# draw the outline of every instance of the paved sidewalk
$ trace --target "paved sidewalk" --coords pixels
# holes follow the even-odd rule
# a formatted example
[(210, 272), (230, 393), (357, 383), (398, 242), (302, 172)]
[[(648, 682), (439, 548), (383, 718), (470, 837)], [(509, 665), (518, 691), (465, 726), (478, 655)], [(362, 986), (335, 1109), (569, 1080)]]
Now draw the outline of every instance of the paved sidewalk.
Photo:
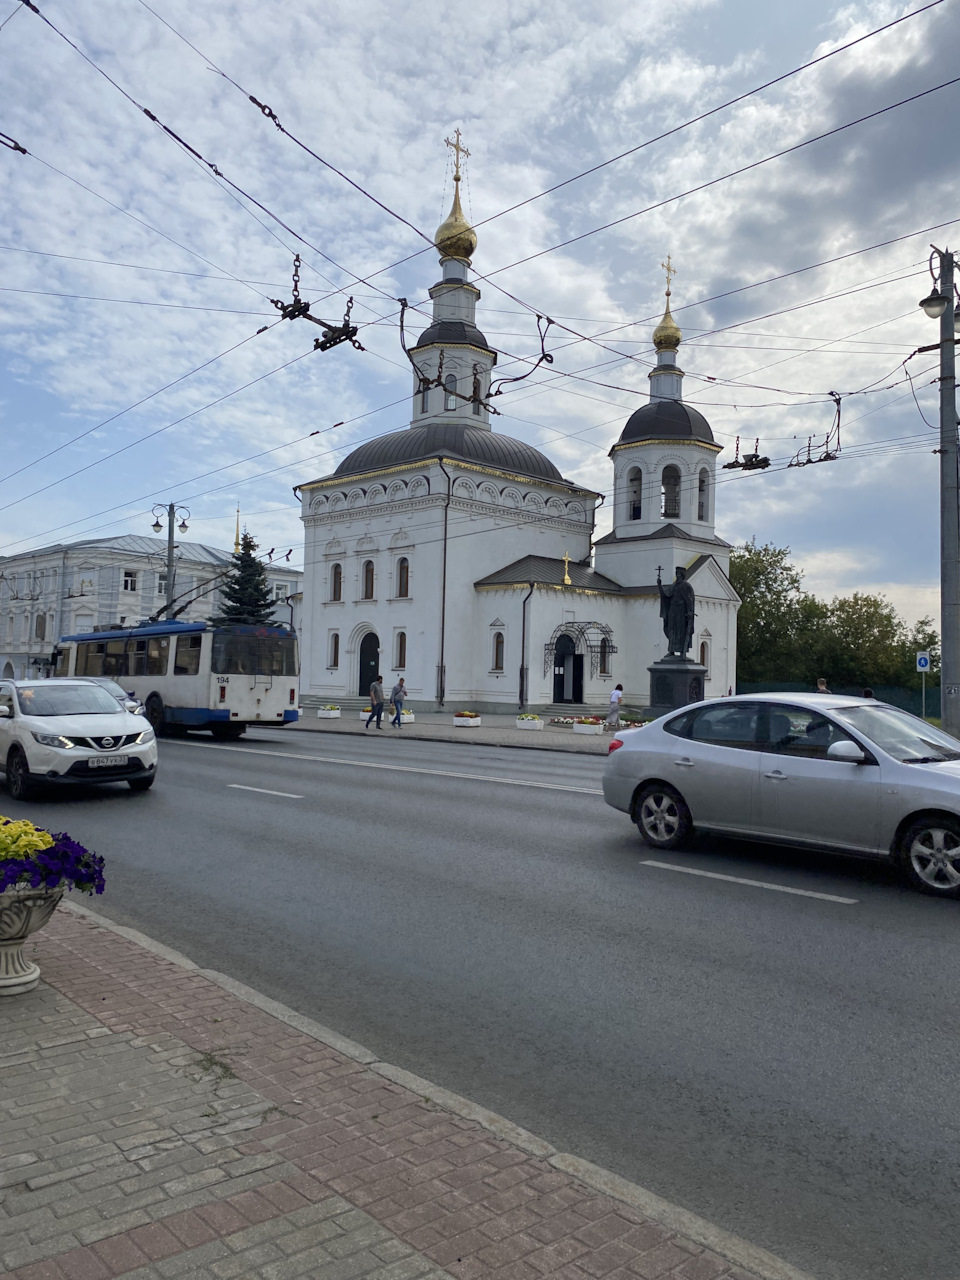
[(0, 1268), (17, 1280), (225, 1280), (239, 1278), (345, 1280), (599, 1280), (802, 1280), (798, 1272), (665, 1202), (399, 1070), (317, 1024), (126, 930), (63, 907), (28, 946), (45, 978), (33, 993), (0, 1001)]
[[(606, 756), (611, 735), (608, 731), (597, 735), (574, 734), (572, 726), (552, 726), (545, 721), (541, 731), (517, 730), (515, 715), (483, 715), (480, 728), (454, 728), (451, 715), (423, 713), (414, 722), (398, 729), (390, 727), (386, 713), (383, 718), (382, 736), (460, 743), (542, 749)], [(314, 710), (304, 709), (298, 722), (288, 726), (284, 731), (316, 732), (337, 735), (377, 734), (373, 724), (368, 731), (359, 713), (344, 712), (340, 719), (318, 719)]]

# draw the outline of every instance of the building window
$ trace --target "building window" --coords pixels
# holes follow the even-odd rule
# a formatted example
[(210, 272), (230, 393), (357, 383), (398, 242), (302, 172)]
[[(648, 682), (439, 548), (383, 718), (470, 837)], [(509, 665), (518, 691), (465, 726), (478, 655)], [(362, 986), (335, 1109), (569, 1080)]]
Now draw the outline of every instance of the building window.
[(137, 571), (125, 570), (123, 578), (123, 590), (126, 592), (135, 592), (137, 589)]
[(274, 582), (274, 597), (275, 601), (279, 601), (284, 600), (287, 594), (287, 584), (282, 582)]
[(709, 485), (709, 474), (708, 469), (704, 468), (699, 471), (698, 488), (698, 521), (708, 521)]
[(168, 576), (166, 572), (162, 572), (158, 574), (157, 585), (157, 594), (162, 597), (166, 597), (167, 591)]
[(420, 406), (422, 414), (428, 412), (429, 396), (429, 387), (424, 387), (421, 393), (421, 404)]
[(342, 567), (340, 563), (335, 563), (332, 567), (331, 573), (330, 592), (330, 601), (342, 601)]
[(37, 640), (44, 640), (46, 637), (46, 616), (43, 614), (38, 614), (35, 620), (34, 633)]
[(368, 560), (364, 562), (362, 575), (363, 581), (363, 587), (362, 598), (366, 600), (370, 600), (374, 599), (374, 565), (372, 560)]
[(609, 642), (606, 637), (602, 637), (600, 642), (599, 663), (599, 671), (601, 675), (610, 675), (610, 665)]
[(330, 637), (330, 657), (329, 664), (330, 668), (337, 668), (339, 665), (339, 656), (340, 640), (339, 633), (333, 632)]
[(456, 378), (452, 373), (444, 379), (444, 411), (450, 411), (455, 410), (457, 406), (457, 398), (456, 394), (457, 384)]
[(395, 669), (400, 670), (406, 668), (406, 657), (407, 639), (405, 631), (399, 631), (396, 637), (396, 656)]
[(667, 519), (676, 519), (680, 517), (680, 473), (678, 468), (672, 464), (663, 468), (661, 486), (661, 517)]
[(630, 520), (640, 520), (642, 516), (642, 472), (640, 468), (632, 468), (628, 476), (628, 493), (629, 515)]
[(397, 569), (397, 596), (401, 598), (407, 598), (409, 595), (409, 562), (406, 557), (402, 557), (398, 562)]
[(493, 642), (493, 653), (492, 670), (501, 672), (504, 668), (504, 636), (502, 632), (498, 631), (494, 633)]
[(709, 678), (709, 644), (705, 641), (700, 643), (700, 665), (707, 669), (705, 678)]

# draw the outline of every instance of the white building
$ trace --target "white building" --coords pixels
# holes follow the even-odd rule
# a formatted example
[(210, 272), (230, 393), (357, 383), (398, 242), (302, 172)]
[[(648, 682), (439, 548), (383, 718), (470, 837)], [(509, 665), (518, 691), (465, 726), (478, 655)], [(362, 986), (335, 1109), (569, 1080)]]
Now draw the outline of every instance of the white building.
[(656, 577), (672, 583), (676, 566), (684, 565), (697, 596), (693, 656), (706, 666), (705, 696), (720, 696), (735, 684), (737, 596), (728, 580), (729, 546), (714, 534), (716, 444), (706, 419), (683, 401), (676, 353), (682, 336), (668, 309), (654, 334), (659, 363), (650, 375), (650, 401), (631, 416), (613, 450), (614, 529), (592, 546), (597, 493), (563, 478), (549, 458), (531, 446), (492, 430), (485, 402), (497, 356), (474, 322), (480, 292), (467, 275), (477, 237), (463, 216), (456, 186), (453, 209), (436, 234), (443, 277), (430, 291), (434, 318), (410, 353), (427, 380), (443, 377), (443, 385), (426, 389), (415, 374), (411, 425), (356, 448), (330, 475), (299, 485), (305, 531), (301, 700), (304, 707), (366, 695), (378, 670), (389, 685), (404, 675), (412, 706), (506, 711), (522, 704), (535, 709), (566, 703), (606, 706), (611, 688), (620, 682), (630, 705), (649, 704), (649, 665), (666, 653)]
[[(133, 626), (159, 612), (167, 600), (166, 538), (127, 535), (55, 545), (0, 559), (0, 675), (7, 678), (27, 678), (46, 673), (59, 636), (117, 624)], [(174, 591), (179, 605), (194, 595), (198, 596), (179, 617), (183, 622), (208, 618), (220, 606), (220, 591), (208, 589), (230, 565), (232, 553), (200, 544), (177, 541)], [(281, 564), (268, 566), (268, 579), (277, 604), (276, 619), (285, 625), (299, 621), (296, 597), (292, 614), (285, 601), (300, 594), (302, 573)]]

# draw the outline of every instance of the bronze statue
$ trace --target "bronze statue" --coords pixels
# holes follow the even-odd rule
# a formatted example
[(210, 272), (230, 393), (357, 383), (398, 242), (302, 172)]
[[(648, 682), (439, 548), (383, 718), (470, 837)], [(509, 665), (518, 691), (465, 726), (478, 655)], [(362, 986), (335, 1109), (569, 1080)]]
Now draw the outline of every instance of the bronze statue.
[(663, 621), (663, 628), (667, 641), (667, 656), (685, 657), (693, 643), (695, 607), (695, 595), (693, 587), (686, 580), (686, 568), (677, 566), (674, 584), (662, 586), (659, 567), (657, 581), (660, 597), (660, 615)]

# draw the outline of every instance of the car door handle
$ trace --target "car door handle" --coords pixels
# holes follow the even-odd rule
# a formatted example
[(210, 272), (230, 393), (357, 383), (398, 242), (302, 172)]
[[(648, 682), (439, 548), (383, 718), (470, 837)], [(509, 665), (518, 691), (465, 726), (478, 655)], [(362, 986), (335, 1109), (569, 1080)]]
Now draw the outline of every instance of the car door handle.
[(765, 773), (764, 776), (769, 779), (778, 781), (787, 780), (787, 775), (778, 770), (771, 772)]
[(694, 767), (692, 761), (688, 758), (681, 758), (683, 759), (678, 759), (674, 762), (677, 766), (684, 767)]

